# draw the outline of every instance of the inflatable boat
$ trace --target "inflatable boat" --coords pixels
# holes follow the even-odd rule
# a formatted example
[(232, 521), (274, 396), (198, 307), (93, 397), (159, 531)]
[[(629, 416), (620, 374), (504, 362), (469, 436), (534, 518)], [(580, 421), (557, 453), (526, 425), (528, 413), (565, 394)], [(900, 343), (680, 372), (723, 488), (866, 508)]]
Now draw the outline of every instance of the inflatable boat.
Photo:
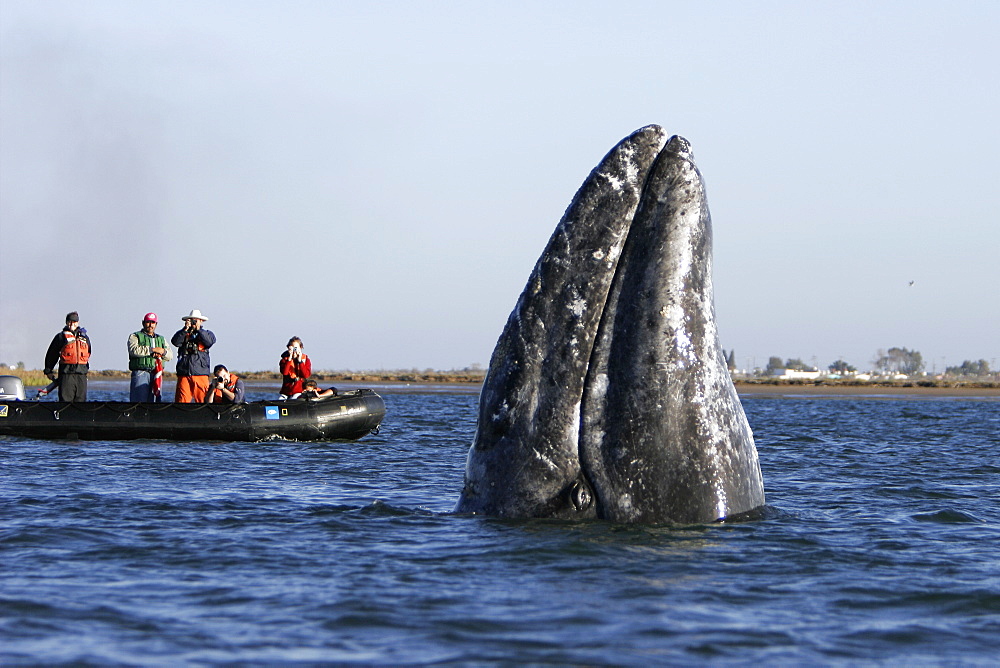
[(370, 388), (349, 391), (320, 399), (301, 399), (282, 401), (260, 401), (237, 404), (144, 403), (114, 401), (100, 402), (26, 401), (20, 379), (12, 376), (0, 376), (0, 434), (53, 439), (117, 440), (141, 439), (247, 441), (256, 442), (276, 439), (305, 441), (343, 439), (356, 440), (370, 433), (377, 433), (385, 414), (384, 400)]

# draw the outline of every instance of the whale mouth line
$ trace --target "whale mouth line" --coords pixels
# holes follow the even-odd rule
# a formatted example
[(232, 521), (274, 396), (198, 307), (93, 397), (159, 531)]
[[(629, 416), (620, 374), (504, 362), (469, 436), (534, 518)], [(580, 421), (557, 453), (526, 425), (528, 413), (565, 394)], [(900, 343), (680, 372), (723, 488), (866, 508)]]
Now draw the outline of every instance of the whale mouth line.
[(498, 340), (482, 390), (476, 436), (468, 455), (464, 488), (455, 511), (511, 517), (593, 517), (625, 522), (712, 521), (764, 504), (755, 446), (722, 356), (715, 325), (711, 275), (711, 226), (702, 182), (687, 141), (676, 135), (668, 139), (660, 126), (646, 126), (616, 145), (584, 181), (538, 260)]

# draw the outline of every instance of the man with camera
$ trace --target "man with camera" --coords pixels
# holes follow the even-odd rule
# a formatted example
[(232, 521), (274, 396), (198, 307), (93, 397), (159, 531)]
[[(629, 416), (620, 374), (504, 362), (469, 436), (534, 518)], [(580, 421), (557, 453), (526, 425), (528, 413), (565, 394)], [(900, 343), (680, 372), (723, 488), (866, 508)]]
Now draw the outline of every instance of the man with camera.
[(236, 375), (231, 373), (225, 366), (220, 364), (215, 366), (210, 386), (205, 398), (204, 403), (243, 403), (245, 399), (245, 389), (243, 380)]
[(186, 326), (174, 334), (171, 340), (172, 345), (178, 348), (178, 359), (176, 367), (177, 381), (175, 396), (175, 401), (183, 403), (198, 403), (204, 401), (209, 388), (211, 366), (209, 348), (217, 341), (214, 333), (204, 328), (202, 324), (208, 320), (198, 309), (193, 309), (188, 316), (181, 317)]

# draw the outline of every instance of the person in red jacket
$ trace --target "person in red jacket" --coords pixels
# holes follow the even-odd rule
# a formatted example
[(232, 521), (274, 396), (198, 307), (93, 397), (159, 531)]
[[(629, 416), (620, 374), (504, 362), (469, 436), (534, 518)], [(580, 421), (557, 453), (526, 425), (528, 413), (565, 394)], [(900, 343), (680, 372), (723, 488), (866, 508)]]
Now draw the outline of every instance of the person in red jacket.
[(282, 375), (282, 384), (279, 395), (279, 399), (295, 399), (302, 391), (303, 382), (311, 376), (311, 361), (303, 351), (303, 345), (300, 337), (292, 337), (287, 344), (287, 350), (282, 353), (279, 363), (279, 370)]

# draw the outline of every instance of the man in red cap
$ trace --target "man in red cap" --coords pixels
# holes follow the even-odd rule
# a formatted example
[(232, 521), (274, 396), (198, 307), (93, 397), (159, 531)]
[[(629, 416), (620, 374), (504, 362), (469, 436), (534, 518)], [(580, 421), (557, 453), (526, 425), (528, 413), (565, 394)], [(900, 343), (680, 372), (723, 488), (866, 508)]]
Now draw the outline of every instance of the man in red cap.
[(143, 317), (141, 330), (131, 334), (128, 339), (129, 367), (131, 371), (130, 402), (161, 402), (161, 394), (163, 362), (172, 359), (171, 351), (163, 337), (155, 333), (158, 322), (157, 314), (150, 312)]

